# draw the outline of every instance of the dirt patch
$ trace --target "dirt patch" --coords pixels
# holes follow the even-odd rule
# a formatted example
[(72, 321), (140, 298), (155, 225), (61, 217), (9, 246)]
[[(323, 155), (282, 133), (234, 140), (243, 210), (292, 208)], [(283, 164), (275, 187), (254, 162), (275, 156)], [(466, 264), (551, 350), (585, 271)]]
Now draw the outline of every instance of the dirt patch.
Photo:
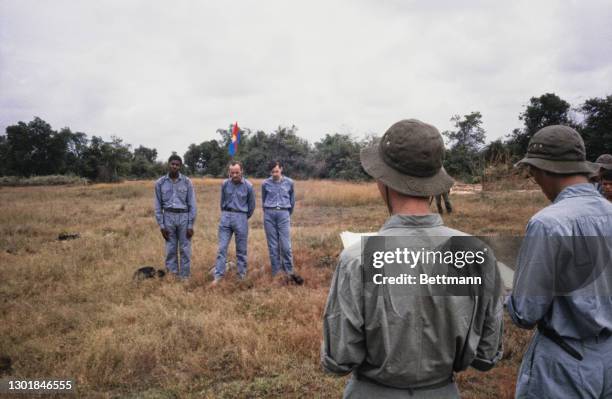
[(451, 194), (465, 195), (466, 194), (473, 194), (478, 193), (482, 191), (482, 185), (480, 184), (473, 184), (455, 183), (451, 190)]

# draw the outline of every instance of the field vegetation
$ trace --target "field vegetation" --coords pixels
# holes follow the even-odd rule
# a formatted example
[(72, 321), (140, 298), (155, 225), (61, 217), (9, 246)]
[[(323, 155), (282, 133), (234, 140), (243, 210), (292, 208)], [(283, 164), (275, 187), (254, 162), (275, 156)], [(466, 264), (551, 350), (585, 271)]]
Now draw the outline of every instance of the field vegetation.
[[(194, 179), (199, 210), (193, 241), (192, 279), (185, 283), (163, 278), (134, 283), (131, 275), (143, 264), (163, 268), (163, 240), (153, 218), (153, 181), (143, 181), (84, 186), (0, 187), (0, 355), (12, 361), (11, 377), (53, 377), (76, 378), (79, 397), (174, 398), (270, 398), (339, 397), (347, 380), (323, 374), (318, 366), (322, 324), (321, 319), (330, 281), (341, 248), (340, 231), (375, 231), (386, 221), (386, 210), (373, 183), (344, 183), (328, 181), (297, 181), (297, 207), (291, 224), (296, 269), (307, 280), (304, 286), (277, 286), (269, 277), (269, 265), (260, 205), (250, 221), (249, 250), (249, 275), (253, 287), (237, 284), (230, 275), (226, 284), (214, 290), (207, 287), (216, 251), (220, 180)], [(454, 214), (443, 217), (448, 225), (477, 235), (521, 235), (530, 216), (547, 203), (538, 191), (452, 193)], [(507, 319), (505, 330), (505, 357), (489, 374), (470, 370), (458, 376), (464, 398), (513, 398), (516, 373), (531, 332), (515, 329)], [(75, 240), (58, 241), (60, 233), (81, 235)], [(261, 181), (254, 181), (259, 197)]]
[(47, 175), (43, 176), (33, 176), (29, 177), (11, 176), (0, 176), (0, 186), (46, 186), (69, 185), (86, 185), (89, 183), (88, 179), (72, 175)]

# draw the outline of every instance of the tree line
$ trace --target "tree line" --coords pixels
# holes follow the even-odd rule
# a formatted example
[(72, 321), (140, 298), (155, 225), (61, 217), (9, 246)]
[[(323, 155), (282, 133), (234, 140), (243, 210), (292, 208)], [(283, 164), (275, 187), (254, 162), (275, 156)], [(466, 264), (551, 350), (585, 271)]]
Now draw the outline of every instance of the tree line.
[[(24, 177), (63, 174), (70, 174), (101, 182), (117, 181), (123, 178), (153, 178), (166, 172), (164, 160), (157, 160), (157, 150), (140, 145), (136, 149), (114, 136), (108, 141), (98, 136), (88, 137), (84, 132), (74, 132), (68, 127), (56, 131), (41, 118), (36, 117), (28, 123), (22, 122), (7, 127), (5, 134), (0, 136), (0, 175)], [(592, 161), (604, 153), (612, 153), (612, 95), (602, 98), (591, 98), (574, 107), (554, 93), (547, 93), (537, 97), (531, 97), (518, 119), (524, 124), (501, 139), (485, 144), (486, 134), (481, 113), (477, 111), (461, 116), (452, 115), (453, 129), (442, 132), (446, 140), (447, 152), (444, 165), (448, 172), (456, 178), (469, 181), (480, 175), (487, 164), (502, 162), (514, 162), (525, 154), (529, 140), (537, 130), (547, 125), (560, 124), (572, 126), (581, 134), (585, 142), (588, 159)], [(242, 161), (246, 175), (254, 177), (268, 177), (267, 163), (272, 159), (281, 159), (285, 165), (285, 173), (296, 178), (311, 178), (357, 180), (369, 179), (359, 164), (359, 151), (378, 137), (373, 135), (364, 139), (356, 139), (349, 134), (329, 133), (313, 144), (298, 135), (296, 126), (280, 126), (270, 133), (260, 130), (242, 129), (238, 153), (234, 158)], [(226, 166), (230, 159), (227, 149), (231, 139), (231, 126), (217, 130), (219, 139), (191, 144), (183, 155), (185, 172), (191, 175), (226, 176)]]
[(141, 146), (132, 150), (130, 145), (123, 143), (122, 139), (113, 136), (110, 141), (105, 141), (102, 137), (94, 136), (90, 138), (83, 132), (72, 132), (70, 128), (66, 127), (58, 131), (53, 130), (51, 125), (36, 116), (32, 121), (26, 123), (21, 121), (6, 128), (6, 134), (0, 137), (0, 176), (18, 176), (22, 177), (69, 174), (87, 178), (93, 181), (108, 182), (118, 181), (123, 177), (152, 177), (164, 172), (165, 168), (163, 164), (156, 161), (157, 150)]
[(537, 97), (532, 97), (519, 116), (519, 120), (523, 122), (523, 127), (513, 129), (505, 138), (498, 139), (485, 145), (486, 133), (482, 126), (482, 115), (478, 111), (462, 116), (456, 115), (451, 118), (455, 129), (442, 133), (447, 141), (447, 149), (444, 165), (446, 169), (452, 176), (468, 182), (482, 175), (487, 164), (514, 163), (525, 155), (529, 141), (536, 132), (545, 126), (561, 124), (571, 126), (580, 133), (585, 143), (587, 159), (593, 161), (601, 154), (612, 153), (612, 95), (602, 98), (591, 98), (574, 107), (554, 93), (547, 93)]

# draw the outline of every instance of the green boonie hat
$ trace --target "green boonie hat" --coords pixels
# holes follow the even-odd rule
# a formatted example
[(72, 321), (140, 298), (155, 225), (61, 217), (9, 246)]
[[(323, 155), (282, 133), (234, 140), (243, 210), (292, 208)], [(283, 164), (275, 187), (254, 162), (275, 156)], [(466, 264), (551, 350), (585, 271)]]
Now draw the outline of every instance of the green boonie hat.
[(360, 154), (361, 163), (365, 171), (371, 176), (394, 190), (403, 194), (421, 197), (427, 197), (448, 192), (454, 183), (453, 179), (447, 174), (442, 165), (445, 150), (442, 137), (435, 127), (415, 119), (409, 119), (400, 121), (392, 125), (383, 136), (381, 140), (363, 149)]
[(597, 158), (595, 162), (599, 165), (598, 166), (607, 170), (612, 170), (612, 155), (610, 154), (602, 154)]
[(514, 165), (517, 166), (524, 164), (531, 165), (542, 170), (558, 174), (590, 174), (597, 170), (598, 166), (590, 162), (586, 161), (586, 153), (583, 139), (576, 130), (570, 127), (561, 125), (552, 125), (543, 128), (536, 132), (529, 142), (526, 156)]

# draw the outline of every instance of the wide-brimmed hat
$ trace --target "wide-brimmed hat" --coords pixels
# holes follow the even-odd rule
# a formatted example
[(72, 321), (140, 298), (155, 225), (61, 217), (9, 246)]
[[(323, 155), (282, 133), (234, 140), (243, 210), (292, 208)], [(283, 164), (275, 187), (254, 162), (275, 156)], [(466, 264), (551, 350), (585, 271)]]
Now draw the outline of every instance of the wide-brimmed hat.
[(612, 170), (612, 155), (608, 154), (602, 154), (597, 158), (595, 162), (597, 167), (597, 170), (590, 174), (589, 179), (598, 179), (600, 175), (600, 171), (605, 170)]
[(612, 170), (612, 155), (610, 154), (602, 154), (596, 159), (595, 163), (597, 163), (599, 167), (603, 168), (607, 170)]
[(422, 197), (432, 196), (448, 192), (454, 183), (453, 179), (447, 174), (442, 165), (445, 151), (442, 137), (437, 129), (433, 126), (415, 119), (409, 119), (397, 122), (390, 127), (379, 141), (361, 150), (360, 158), (362, 166), (369, 175), (396, 191), (403, 194)]
[(542, 170), (558, 174), (590, 174), (597, 170), (598, 166), (590, 162), (586, 161), (586, 154), (584, 142), (582, 138), (577, 131), (568, 126), (558, 125), (552, 125), (543, 128), (536, 132), (529, 142), (526, 156), (514, 166), (525, 164), (530, 165)]

